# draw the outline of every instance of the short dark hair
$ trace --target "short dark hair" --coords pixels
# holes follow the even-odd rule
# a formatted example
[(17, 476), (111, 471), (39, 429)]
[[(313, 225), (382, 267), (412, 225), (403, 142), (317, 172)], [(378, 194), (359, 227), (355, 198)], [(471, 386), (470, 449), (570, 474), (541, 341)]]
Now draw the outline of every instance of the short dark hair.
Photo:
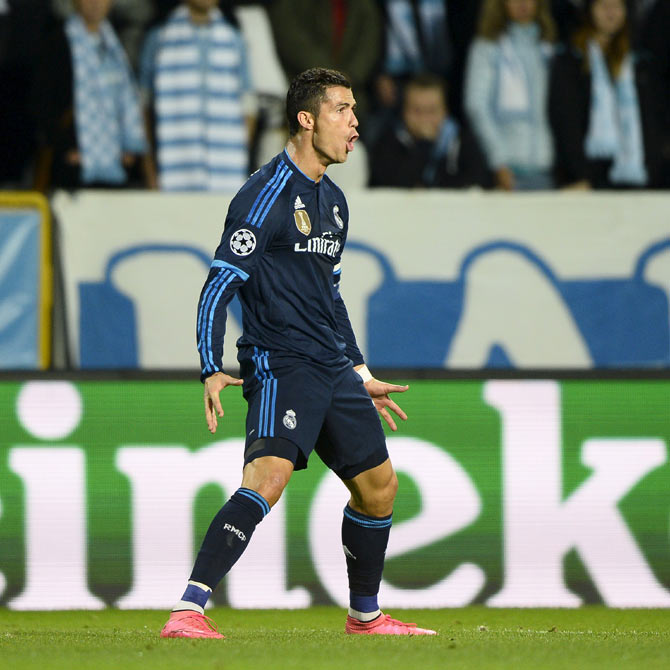
[(414, 75), (405, 85), (405, 93), (409, 88), (428, 89), (435, 89), (439, 90), (446, 105), (448, 98), (448, 83), (446, 79), (432, 73), (426, 72), (425, 72)]
[(299, 74), (291, 81), (286, 98), (286, 110), (289, 132), (289, 136), (294, 136), (301, 127), (297, 119), (299, 111), (307, 111), (317, 118), (319, 113), (321, 105), (326, 98), (326, 90), (331, 87), (339, 86), (351, 89), (351, 82), (344, 74), (336, 70), (318, 67), (306, 70)]

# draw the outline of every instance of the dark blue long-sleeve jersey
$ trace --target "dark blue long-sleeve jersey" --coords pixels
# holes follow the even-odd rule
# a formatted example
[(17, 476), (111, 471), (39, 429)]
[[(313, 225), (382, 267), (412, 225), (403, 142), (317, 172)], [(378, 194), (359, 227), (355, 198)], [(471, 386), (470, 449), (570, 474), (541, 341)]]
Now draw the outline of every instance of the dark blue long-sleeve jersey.
[(349, 214), (344, 194), (326, 175), (318, 183), (305, 175), (284, 151), (251, 176), (230, 203), (222, 237), (199, 301), (197, 319), (197, 341), (203, 379), (221, 370), (227, 305), (237, 292), (243, 311), (243, 333), (237, 343), (238, 348), (253, 346), (272, 351), (285, 352), (328, 365), (336, 363), (346, 356), (356, 365), (363, 362), (339, 289), (341, 256), (347, 235)]

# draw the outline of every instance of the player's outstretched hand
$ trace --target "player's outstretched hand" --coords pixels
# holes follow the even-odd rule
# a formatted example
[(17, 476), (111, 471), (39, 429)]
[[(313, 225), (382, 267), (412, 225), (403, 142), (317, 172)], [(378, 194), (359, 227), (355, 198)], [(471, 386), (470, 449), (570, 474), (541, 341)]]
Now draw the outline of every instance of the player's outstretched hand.
[(224, 413), (221, 403), (219, 394), (226, 386), (231, 385), (239, 386), (243, 384), (243, 380), (233, 377), (221, 372), (218, 372), (205, 379), (204, 388), (204, 395), (205, 415), (209, 431), (213, 434), (216, 432), (218, 421), (217, 417), (223, 417)]
[(407, 416), (403, 410), (389, 397), (388, 393), (401, 392), (405, 392), (409, 387), (382, 382), (373, 378), (364, 384), (373, 401), (375, 406), (392, 431), (396, 431), (397, 427), (395, 422), (388, 410), (391, 410), (404, 421), (407, 420)]

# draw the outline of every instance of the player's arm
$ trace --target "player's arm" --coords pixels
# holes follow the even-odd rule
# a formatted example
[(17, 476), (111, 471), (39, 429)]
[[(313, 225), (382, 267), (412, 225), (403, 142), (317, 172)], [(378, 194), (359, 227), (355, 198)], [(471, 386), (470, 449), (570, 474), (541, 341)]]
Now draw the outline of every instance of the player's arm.
[(340, 264), (336, 264), (333, 276), (333, 286), (334, 308), (338, 331), (345, 341), (346, 347), (345, 352), (348, 358), (353, 362), (354, 366), (359, 365), (364, 363), (364, 358), (357, 344), (356, 338), (351, 324), (345, 304), (340, 294), (339, 286), (340, 280)]
[(389, 397), (389, 393), (406, 391), (409, 387), (391, 384), (380, 381), (374, 378), (365, 364), (364, 359), (357, 344), (355, 336), (346, 307), (339, 290), (340, 276), (341, 276), (339, 263), (334, 270), (333, 282), (335, 313), (338, 325), (338, 330), (346, 342), (346, 354), (352, 361), (355, 369), (361, 377), (368, 392), (382, 417), (393, 431), (397, 431), (397, 426), (389, 410), (393, 412), (404, 421), (408, 418), (405, 412)]
[(198, 350), (201, 364), (201, 379), (204, 383), (204, 401), (206, 422), (211, 433), (216, 431), (218, 420), (224, 414), (219, 394), (228, 385), (240, 386), (243, 381), (225, 373), (222, 367), (223, 349), (228, 305), (236, 293), (248, 279), (270, 239), (269, 226), (264, 229), (251, 225), (236, 211), (236, 203), (231, 203), (220, 245), (217, 250), (199, 300), (196, 326)]
[(218, 424), (217, 415), (222, 418), (224, 413), (219, 396), (220, 392), (228, 385), (241, 385), (243, 381), (226, 374), (222, 369), (223, 345), (226, 325), (227, 307), (236, 292), (245, 280), (244, 276), (240, 276), (238, 268), (219, 265), (220, 259), (215, 258), (199, 299), (196, 328), (198, 349), (201, 363), (201, 379), (204, 383), (204, 404), (207, 426), (211, 433), (215, 432)]

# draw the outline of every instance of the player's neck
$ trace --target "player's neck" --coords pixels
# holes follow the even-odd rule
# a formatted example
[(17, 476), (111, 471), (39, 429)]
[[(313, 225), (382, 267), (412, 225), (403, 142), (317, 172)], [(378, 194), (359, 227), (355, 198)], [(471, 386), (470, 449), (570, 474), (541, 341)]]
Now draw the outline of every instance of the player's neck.
[(320, 181), (326, 170), (326, 166), (322, 164), (310, 141), (302, 135), (299, 134), (288, 139), (286, 150), (289, 156), (296, 166), (307, 176), (316, 182)]

